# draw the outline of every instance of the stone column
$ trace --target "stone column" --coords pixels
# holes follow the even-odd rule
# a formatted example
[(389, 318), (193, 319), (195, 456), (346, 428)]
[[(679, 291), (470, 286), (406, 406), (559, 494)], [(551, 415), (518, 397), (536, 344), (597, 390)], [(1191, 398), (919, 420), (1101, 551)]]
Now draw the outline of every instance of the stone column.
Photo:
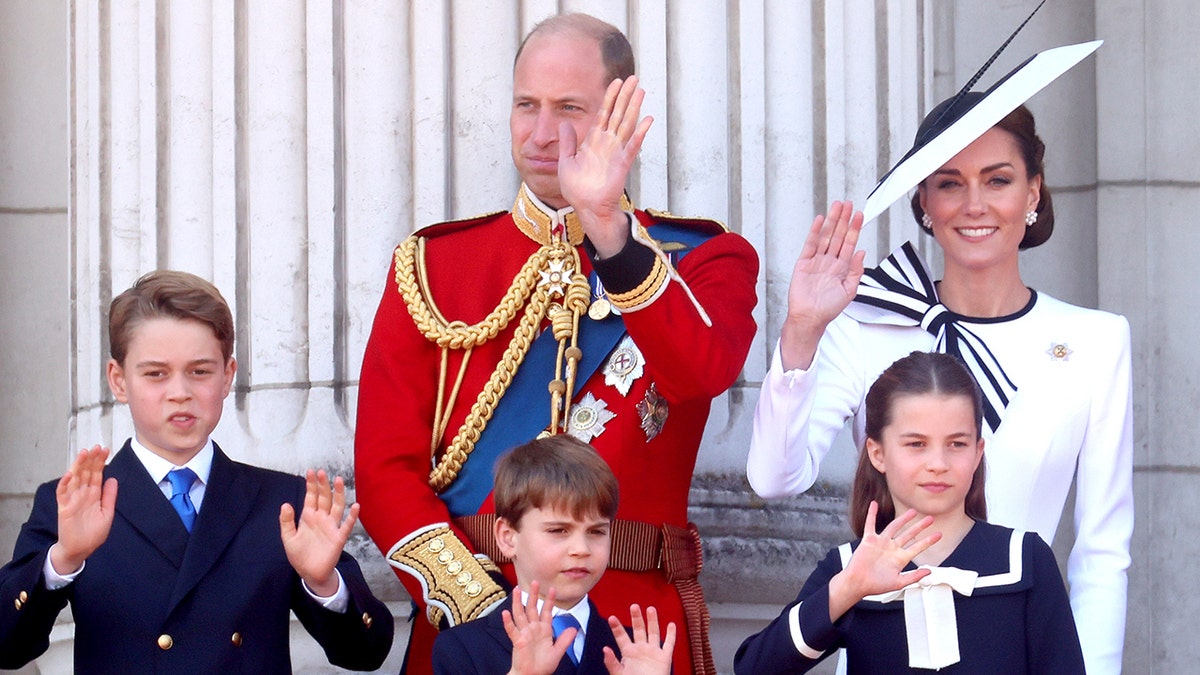
[[(722, 514), (739, 509), (769, 538), (781, 535), (764, 521), (742, 479), (751, 412), (781, 321), (789, 273), (811, 218), (834, 198), (864, 199), (878, 175), (904, 148), (931, 97), (933, 3), (815, 2), (760, 0), (633, 2), (475, 2), (370, 0), (298, 3), (285, 0), (199, 0), (195, 2), (72, 0), (71, 40), (72, 432), (69, 444), (120, 443), (132, 432), (126, 411), (114, 407), (102, 375), (108, 347), (104, 329), (108, 303), (141, 274), (161, 266), (184, 269), (212, 279), (231, 302), (237, 324), (238, 378), (214, 437), (238, 459), (294, 472), (315, 465), (344, 475), (352, 470), (353, 422), (361, 357), (394, 245), (419, 225), (509, 207), (517, 184), (507, 145), (512, 60), (520, 39), (534, 23), (560, 8), (593, 12), (629, 33), (654, 122), (629, 188), (635, 203), (722, 220), (751, 240), (763, 257), (757, 337), (741, 383), (716, 402), (698, 467), (694, 517), (709, 534), (710, 565), (705, 576), (718, 625), (719, 658), (727, 669), (745, 618), (758, 620), (777, 611), (781, 586), (756, 583), (761, 599), (731, 594), (746, 585), (745, 534), (720, 525)], [(852, 459), (830, 465), (831, 488), (816, 497), (787, 502), (786, 552), (799, 545), (822, 550), (843, 537), (840, 501)], [(918, 233), (899, 205), (864, 240), (872, 259)], [(397, 613), (407, 617), (401, 590), (371, 544), (360, 538), (353, 545), (381, 594), (395, 599)], [(752, 568), (794, 591), (805, 570), (803, 558), (781, 567)], [(321, 662), (303, 651), (297, 669)], [(394, 658), (403, 652), (403, 623)]]
[(1098, 189), (1099, 302), (1129, 317), (1134, 343), (1135, 491), (1137, 513), (1130, 584), (1125, 659), (1126, 672), (1184, 672), (1200, 659), (1200, 647), (1190, 635), (1200, 613), (1187, 592), (1200, 548), (1197, 543), (1200, 454), (1194, 440), (1200, 428), (1196, 413), (1198, 359), (1195, 336), (1200, 328), (1200, 305), (1190, 276), (1200, 245), (1200, 236), (1193, 225), (1200, 208), (1200, 133), (1196, 126), (1192, 93), (1200, 89), (1194, 36), (1200, 33), (1200, 22), (1191, 3), (1180, 0), (1125, 0), (1096, 3), (1096, 32), (1108, 41), (1097, 55)]

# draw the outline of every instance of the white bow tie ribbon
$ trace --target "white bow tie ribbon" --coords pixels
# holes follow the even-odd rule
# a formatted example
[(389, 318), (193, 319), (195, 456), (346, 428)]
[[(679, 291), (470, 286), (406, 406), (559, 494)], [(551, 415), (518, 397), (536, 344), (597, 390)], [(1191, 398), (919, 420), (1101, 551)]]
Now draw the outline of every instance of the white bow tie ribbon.
[(919, 326), (936, 338), (934, 351), (955, 356), (965, 364), (975, 378), (983, 393), (984, 419), (994, 433), (1001, 423), (1003, 412), (1018, 390), (982, 339), (963, 325), (940, 301), (929, 271), (910, 242), (906, 242), (874, 268), (866, 270), (860, 282), (855, 299), (846, 310), (847, 315), (862, 323), (910, 326)]
[(885, 603), (903, 599), (910, 668), (939, 669), (960, 661), (954, 593), (966, 596), (972, 595), (979, 572), (951, 567), (922, 566), (918, 569), (929, 569), (931, 574), (897, 591), (866, 598), (865, 599)]

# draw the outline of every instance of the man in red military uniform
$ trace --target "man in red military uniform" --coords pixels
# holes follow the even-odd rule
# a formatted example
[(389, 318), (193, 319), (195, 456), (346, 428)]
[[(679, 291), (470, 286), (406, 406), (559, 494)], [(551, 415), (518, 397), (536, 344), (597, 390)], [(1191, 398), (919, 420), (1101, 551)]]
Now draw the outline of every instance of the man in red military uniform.
[(424, 228), (397, 247), (364, 358), (356, 435), (356, 485), (363, 523), (421, 609), (410, 640), (406, 672), (429, 672), (429, 656), (436, 629), (480, 617), (502, 603), (514, 574), (492, 542), (491, 467), (500, 453), (541, 433), (570, 433), (592, 444), (611, 466), (621, 486), (609, 569), (590, 596), (601, 612), (627, 618), (630, 604), (652, 605), (680, 630), (673, 672), (714, 672), (708, 645), (708, 617), (696, 578), (700, 565), (699, 538), (687, 522), (687, 501), (694, 464), (712, 399), (734, 384), (753, 338), (757, 257), (747, 241), (716, 223), (633, 209), (623, 193), (626, 178), (652, 120), (638, 117), (644, 92), (637, 87), (630, 44), (616, 28), (585, 14), (549, 18), (534, 28), (517, 53), (511, 123), (513, 160), (524, 182), (511, 211)]

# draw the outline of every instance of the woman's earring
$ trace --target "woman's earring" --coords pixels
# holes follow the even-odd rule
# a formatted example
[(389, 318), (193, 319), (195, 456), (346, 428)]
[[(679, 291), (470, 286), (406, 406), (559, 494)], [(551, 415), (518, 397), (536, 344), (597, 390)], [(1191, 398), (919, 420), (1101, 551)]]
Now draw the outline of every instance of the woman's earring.
[(926, 230), (931, 231), (933, 223), (931, 218), (927, 213), (923, 213), (921, 219), (921, 224)]
[(1038, 218), (1038, 213), (1035, 211), (1029, 211), (1025, 216), (1024, 220), (1027, 227), (1031, 227), (1037, 222)]

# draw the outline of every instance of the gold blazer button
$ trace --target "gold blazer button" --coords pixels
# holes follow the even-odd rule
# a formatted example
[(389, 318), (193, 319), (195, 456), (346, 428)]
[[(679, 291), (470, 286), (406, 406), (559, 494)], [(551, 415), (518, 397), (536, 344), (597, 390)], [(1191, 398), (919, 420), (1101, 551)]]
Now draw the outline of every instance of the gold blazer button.
[(165, 651), (171, 649), (173, 645), (173, 639), (170, 635), (166, 634), (161, 634), (157, 640), (157, 644), (161, 649)]

